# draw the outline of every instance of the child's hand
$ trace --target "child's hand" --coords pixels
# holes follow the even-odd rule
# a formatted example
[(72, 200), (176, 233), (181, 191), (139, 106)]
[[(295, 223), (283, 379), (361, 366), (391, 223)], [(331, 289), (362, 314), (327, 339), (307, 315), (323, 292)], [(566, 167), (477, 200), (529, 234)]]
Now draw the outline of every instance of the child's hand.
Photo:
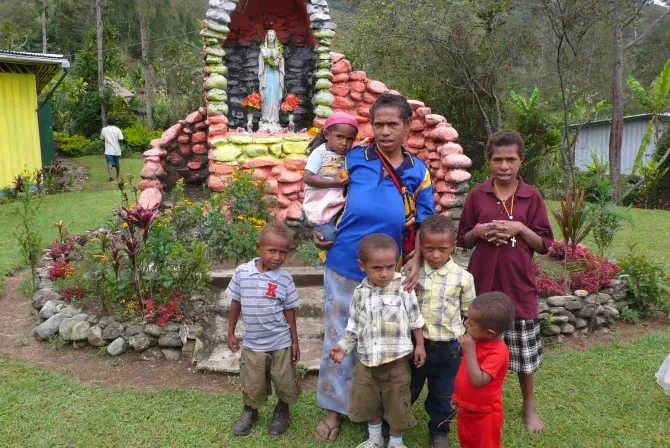
[(475, 350), (476, 345), (475, 341), (470, 334), (465, 334), (458, 339), (458, 341), (463, 351), (470, 351)]
[(339, 346), (335, 345), (330, 349), (329, 353), (329, 357), (336, 363), (340, 364), (343, 360), (345, 355), (342, 351)]
[(291, 347), (292, 365), (296, 365), (300, 360), (300, 352), (299, 345), (297, 341), (293, 341)]
[(421, 368), (425, 363), (426, 358), (426, 354), (425, 347), (422, 345), (417, 345), (414, 351), (414, 363), (417, 368)]
[(453, 400), (453, 397), (450, 402), (450, 405), (453, 411), (457, 411), (458, 409), (458, 403)]
[(344, 187), (349, 184), (349, 177), (346, 171), (345, 170), (341, 170), (339, 171), (338, 171), (337, 175), (334, 179), (335, 185), (338, 187)]
[(227, 345), (230, 350), (235, 353), (239, 350), (240, 346), (239, 347), (239, 342), (236, 336), (232, 335), (227, 338)]

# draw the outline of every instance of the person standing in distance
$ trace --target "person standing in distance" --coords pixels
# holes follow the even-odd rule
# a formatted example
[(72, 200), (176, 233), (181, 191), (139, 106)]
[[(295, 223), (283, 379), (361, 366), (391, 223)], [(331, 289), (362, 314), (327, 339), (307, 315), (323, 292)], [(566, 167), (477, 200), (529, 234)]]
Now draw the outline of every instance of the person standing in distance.
[(120, 173), (120, 164), (121, 152), (120, 141), (124, 139), (123, 135), (120, 129), (115, 126), (115, 120), (112, 118), (107, 119), (108, 125), (103, 128), (100, 135), (100, 139), (105, 141), (105, 155), (109, 177), (109, 182), (114, 181), (112, 174), (112, 167), (114, 167), (116, 171), (116, 177), (118, 181)]

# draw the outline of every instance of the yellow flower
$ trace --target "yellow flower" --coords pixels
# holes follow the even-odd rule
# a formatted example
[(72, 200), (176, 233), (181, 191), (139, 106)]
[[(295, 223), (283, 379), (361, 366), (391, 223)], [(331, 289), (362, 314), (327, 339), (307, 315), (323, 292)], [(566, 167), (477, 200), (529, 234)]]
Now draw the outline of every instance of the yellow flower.
[(136, 203), (133, 203), (129, 206), (132, 208), (136, 208)]
[(126, 300), (125, 299), (121, 299), (120, 302), (121, 303), (125, 303)]
[(128, 224), (124, 222), (122, 225), (123, 228), (128, 228)]
[(162, 227), (162, 223), (160, 222), (158, 222), (157, 227)]
[(96, 240), (96, 238), (91, 238), (90, 240), (91, 242), (95, 242)]

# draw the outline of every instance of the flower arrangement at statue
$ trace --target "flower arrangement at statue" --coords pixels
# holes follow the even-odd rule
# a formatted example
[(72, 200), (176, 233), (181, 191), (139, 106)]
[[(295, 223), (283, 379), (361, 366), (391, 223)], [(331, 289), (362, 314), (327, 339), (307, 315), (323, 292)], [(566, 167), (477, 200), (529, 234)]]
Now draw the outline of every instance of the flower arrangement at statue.
[(302, 101), (299, 97), (294, 94), (289, 94), (281, 104), (280, 107), (282, 111), (287, 114), (291, 114), (295, 112), (299, 107)]
[(320, 128), (316, 127), (311, 127), (307, 132), (308, 136), (312, 138), (316, 136), (321, 130)]
[(256, 112), (261, 109), (261, 105), (262, 99), (260, 93), (254, 92), (246, 97), (241, 103), (241, 106), (250, 113)]
[[(276, 68), (280, 65), (283, 58), (283, 50), (284, 48), (282, 43), (281, 42), (277, 42), (277, 46), (278, 50), (276, 59), (269, 56), (264, 56), (264, 60), (267, 65), (272, 68)], [(260, 46), (263, 47), (263, 45)]]

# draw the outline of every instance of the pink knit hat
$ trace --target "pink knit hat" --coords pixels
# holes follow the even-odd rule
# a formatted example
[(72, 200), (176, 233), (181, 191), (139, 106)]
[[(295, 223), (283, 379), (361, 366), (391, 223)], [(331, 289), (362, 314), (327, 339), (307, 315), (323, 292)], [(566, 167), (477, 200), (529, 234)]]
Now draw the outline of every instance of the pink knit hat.
[(341, 124), (347, 124), (353, 126), (358, 131), (358, 123), (356, 119), (350, 115), (346, 113), (342, 112), (335, 112), (329, 117), (328, 117), (325, 123), (324, 128), (328, 128), (334, 125)]

